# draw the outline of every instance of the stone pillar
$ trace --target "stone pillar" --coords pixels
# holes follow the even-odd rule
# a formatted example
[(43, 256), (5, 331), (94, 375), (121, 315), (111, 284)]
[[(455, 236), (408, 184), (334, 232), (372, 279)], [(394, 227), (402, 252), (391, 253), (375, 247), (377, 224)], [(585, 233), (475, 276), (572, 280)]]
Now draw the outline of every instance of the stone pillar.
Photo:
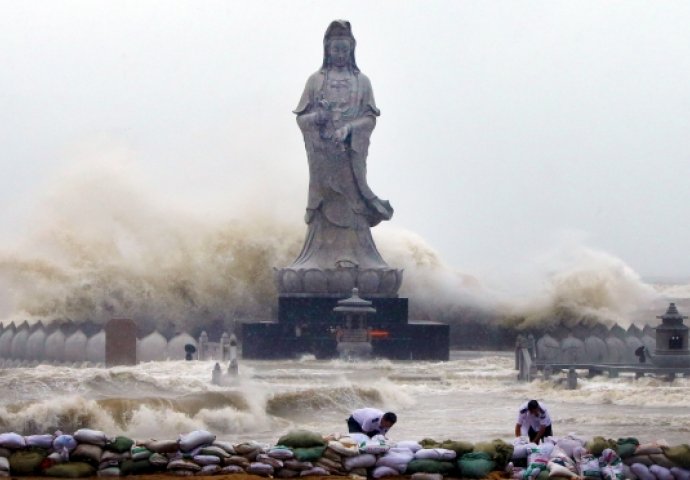
[(137, 365), (136, 345), (137, 337), (136, 339), (137, 328), (135, 322), (130, 319), (112, 319), (105, 324), (105, 361), (106, 367), (111, 367), (119, 365)]
[(577, 381), (578, 377), (576, 372), (574, 368), (570, 368), (567, 375), (567, 385), (568, 389), (572, 390), (577, 388)]
[(237, 340), (236, 335), (232, 334), (229, 339), (229, 352), (230, 362), (228, 368), (228, 374), (233, 375), (237, 375), (239, 369), (237, 357)]
[(220, 360), (225, 362), (228, 358), (229, 352), (229, 338), (227, 332), (223, 332), (223, 333), (220, 340)]
[(221, 374), (222, 376), (221, 368), (219, 363), (216, 363), (213, 369), (211, 382), (215, 385), (220, 385), (221, 381)]
[(198, 359), (203, 361), (207, 359), (208, 353), (208, 336), (206, 332), (202, 331), (198, 341)]

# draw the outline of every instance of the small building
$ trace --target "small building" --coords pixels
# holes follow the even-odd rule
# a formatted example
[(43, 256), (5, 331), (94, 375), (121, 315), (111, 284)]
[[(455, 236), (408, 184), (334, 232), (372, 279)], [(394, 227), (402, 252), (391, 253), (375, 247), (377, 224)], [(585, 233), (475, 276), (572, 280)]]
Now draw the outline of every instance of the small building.
[(688, 327), (684, 325), (683, 320), (689, 318), (680, 314), (677, 309), (675, 303), (670, 303), (666, 313), (656, 317), (663, 321), (656, 329), (656, 348), (651, 361), (656, 365), (662, 367), (686, 367), (690, 366), (690, 352), (688, 349)]

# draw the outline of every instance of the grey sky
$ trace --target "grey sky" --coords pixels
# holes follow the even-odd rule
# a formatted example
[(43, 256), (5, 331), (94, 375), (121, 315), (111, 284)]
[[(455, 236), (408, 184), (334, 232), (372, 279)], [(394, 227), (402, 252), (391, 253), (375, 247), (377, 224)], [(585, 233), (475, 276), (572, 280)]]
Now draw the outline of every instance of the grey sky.
[(307, 77), (321, 65), (323, 31), (333, 18), (352, 21), (358, 65), (371, 79), (382, 115), (373, 136), (369, 159), (369, 185), (397, 209), (392, 224), (419, 233), (453, 267), (481, 278), (517, 275), (547, 250), (580, 243), (618, 256), (643, 276), (690, 277), (690, 187), (690, 3), (685, 1), (491, 1), (407, 2), (27, 1), (0, 1), (0, 206), (0, 232), (7, 238), (26, 227), (37, 198), (74, 165), (121, 162), (151, 194), (222, 216), (241, 215), (247, 205), (300, 219), (306, 198), (307, 169), (301, 136), (292, 114)]

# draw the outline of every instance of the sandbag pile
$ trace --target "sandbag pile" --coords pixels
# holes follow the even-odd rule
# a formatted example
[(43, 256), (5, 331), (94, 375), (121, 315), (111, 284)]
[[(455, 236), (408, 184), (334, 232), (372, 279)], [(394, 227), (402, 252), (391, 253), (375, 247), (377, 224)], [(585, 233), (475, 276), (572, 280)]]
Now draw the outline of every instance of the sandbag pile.
[(671, 448), (663, 441), (641, 445), (637, 439), (631, 437), (614, 440), (601, 437), (595, 437), (587, 442), (574, 436), (568, 436), (561, 438), (548, 438), (538, 446), (522, 438), (515, 440), (512, 461), (513, 466), (512, 477), (517, 480), (545, 480), (549, 478), (579, 478), (587, 480), (690, 480), (690, 446), (685, 444)]

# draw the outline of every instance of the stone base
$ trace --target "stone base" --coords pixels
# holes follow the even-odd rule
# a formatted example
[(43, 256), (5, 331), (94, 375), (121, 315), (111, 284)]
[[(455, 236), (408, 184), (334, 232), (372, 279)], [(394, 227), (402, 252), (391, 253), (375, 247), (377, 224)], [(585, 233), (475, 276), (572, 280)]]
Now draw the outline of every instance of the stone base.
[[(319, 358), (333, 358), (338, 356), (335, 329), (343, 320), (332, 312), (339, 298), (308, 297), (280, 297), (279, 301), (278, 322), (268, 322), (242, 325), (243, 358), (252, 359), (269, 359), (292, 358), (305, 354), (312, 354)], [(368, 298), (377, 310), (376, 314), (367, 319), (367, 323), (376, 333), (372, 340), (372, 357), (406, 360), (449, 360), (449, 325), (432, 322), (408, 322), (408, 298)]]
[(396, 297), (402, 281), (403, 271), (391, 268), (376, 268), (362, 269), (354, 267), (324, 268), (302, 268), (289, 267), (274, 270), (274, 278), (277, 289), (281, 296), (341, 296), (351, 294), (353, 288), (358, 288), (360, 293), (368, 298), (385, 297)]

